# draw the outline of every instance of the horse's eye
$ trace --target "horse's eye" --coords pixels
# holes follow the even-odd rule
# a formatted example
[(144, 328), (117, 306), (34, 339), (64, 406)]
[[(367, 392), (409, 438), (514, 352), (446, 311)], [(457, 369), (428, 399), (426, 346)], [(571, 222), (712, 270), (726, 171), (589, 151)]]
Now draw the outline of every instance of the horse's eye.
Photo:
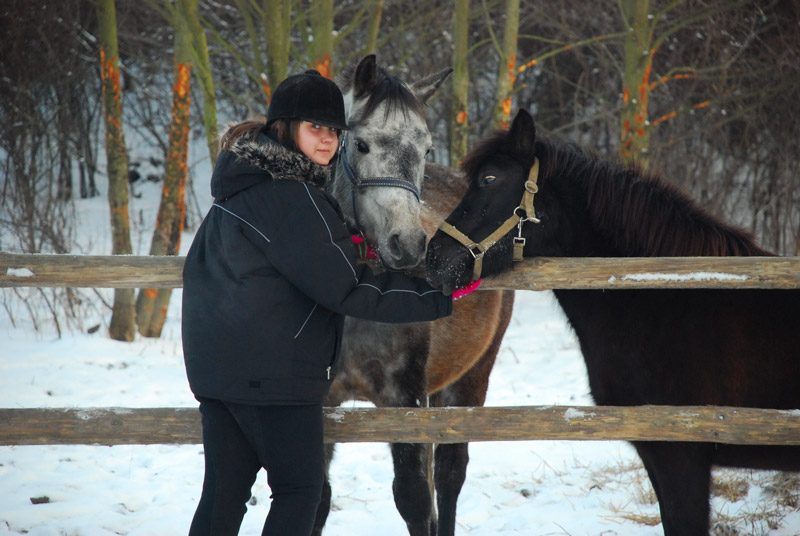
[(496, 176), (492, 175), (487, 175), (482, 178), (481, 183), (482, 186), (487, 186), (493, 184), (497, 180)]
[(369, 145), (365, 142), (362, 140), (356, 140), (356, 147), (358, 151), (365, 154), (369, 153)]

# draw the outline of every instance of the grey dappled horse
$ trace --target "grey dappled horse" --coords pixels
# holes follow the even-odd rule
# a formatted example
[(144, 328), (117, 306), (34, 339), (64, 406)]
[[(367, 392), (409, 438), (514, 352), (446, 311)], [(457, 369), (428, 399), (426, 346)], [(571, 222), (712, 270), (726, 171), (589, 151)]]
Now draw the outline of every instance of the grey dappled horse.
[[(368, 242), (376, 246), (384, 268), (404, 271), (418, 266), (424, 261), (428, 236), (433, 234), (439, 223), (459, 202), (467, 186), (462, 175), (442, 165), (424, 164), (432, 143), (422, 107), (452, 71), (448, 69), (408, 85), (379, 68), (372, 54), (341, 74), (337, 81), (343, 91), (350, 130), (344, 135), (331, 190), (338, 201), (353, 232), (363, 234)], [(431, 405), (454, 406), (478, 406), (484, 403), (489, 376), (511, 315), (514, 292), (482, 291), (478, 300), (474, 294), (456, 302), (453, 315), (435, 322), (395, 325), (346, 318), (339, 373), (324, 404), (335, 407), (349, 400), (366, 400), (380, 407), (418, 407), (430, 396)], [(395, 477), (393, 485), (394, 501), (412, 536), (454, 535), (457, 499), (465, 478), (468, 458), (467, 444), (441, 445), (436, 449), (434, 474), (437, 499), (438, 524), (427, 480), (428, 455), (425, 444), (391, 444)], [(331, 488), (327, 479), (313, 535), (320, 535), (331, 506)], [(327, 446), (328, 464), (333, 456), (333, 445)]]

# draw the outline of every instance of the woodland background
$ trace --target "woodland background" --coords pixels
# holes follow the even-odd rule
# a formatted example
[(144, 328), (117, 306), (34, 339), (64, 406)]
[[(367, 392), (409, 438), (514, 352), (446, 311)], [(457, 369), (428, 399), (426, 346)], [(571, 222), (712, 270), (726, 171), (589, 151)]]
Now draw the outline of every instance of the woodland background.
[[(436, 146), (431, 159), (455, 166), (468, 147), (492, 129), (502, 127), (519, 107), (530, 109), (542, 131), (594, 147), (601, 155), (635, 162), (661, 174), (691, 192), (710, 211), (753, 232), (765, 247), (784, 255), (800, 255), (800, 5), (797, 0), (547, 0), (454, 0), (335, 0), (3, 0), (0, 13), (0, 251), (32, 253), (83, 253), (74, 235), (75, 201), (107, 193), (113, 240), (106, 253), (131, 254), (129, 196), (138, 180), (163, 181), (163, 194), (149, 254), (177, 254), (182, 233), (197, 226), (204, 211), (194, 202), (186, 147), (198, 139), (207, 144), (210, 163), (216, 158), (216, 134), (223, 124), (265, 113), (271, 89), (287, 75), (314, 66), (329, 77), (370, 52), (393, 75), (411, 81), (452, 66), (454, 73), (426, 111)], [(160, 335), (171, 290), (115, 290), (113, 299), (72, 289), (3, 290), (3, 305), (10, 318), (26, 313), (36, 323), (49, 316), (58, 328), (80, 324), (81, 309), (91, 306), (111, 311), (110, 337), (121, 340)], [(129, 158), (131, 143), (148, 158)]]

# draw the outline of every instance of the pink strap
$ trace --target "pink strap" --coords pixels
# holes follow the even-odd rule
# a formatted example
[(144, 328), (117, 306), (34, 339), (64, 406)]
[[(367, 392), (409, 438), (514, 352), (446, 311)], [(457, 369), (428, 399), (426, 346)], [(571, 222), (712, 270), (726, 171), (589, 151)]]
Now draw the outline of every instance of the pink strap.
[(455, 301), (473, 292), (480, 286), (483, 279), (479, 278), (466, 286), (460, 289), (455, 290), (451, 298)]

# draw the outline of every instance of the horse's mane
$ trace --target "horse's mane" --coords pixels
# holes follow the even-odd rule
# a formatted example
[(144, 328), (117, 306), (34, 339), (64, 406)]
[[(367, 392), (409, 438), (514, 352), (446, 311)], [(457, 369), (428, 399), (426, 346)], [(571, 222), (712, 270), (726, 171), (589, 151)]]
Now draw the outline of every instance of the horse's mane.
[[(644, 172), (637, 167), (603, 159), (579, 145), (537, 136), (534, 153), (540, 160), (540, 192), (546, 191), (548, 181), (569, 181), (569, 186), (584, 190), (590, 221), (612, 244), (623, 256), (727, 256), (774, 255), (758, 245), (750, 233), (724, 222), (703, 208), (686, 193), (657, 174)], [(461, 167), (468, 176), (473, 176), (483, 159), (489, 156), (514, 157), (504, 133), (500, 132), (491, 136), (471, 150)]]
[[(377, 81), (374, 87), (370, 89), (368, 99), (361, 113), (361, 117), (355, 118), (355, 122), (372, 115), (381, 103), (386, 102), (384, 113), (385, 119), (395, 112), (401, 113), (406, 117), (412, 112), (424, 117), (423, 105), (416, 97), (402, 80), (390, 75), (381, 67), (377, 67)], [(356, 65), (350, 65), (342, 71), (337, 79), (341, 81), (340, 86), (344, 93), (353, 87), (353, 79), (355, 75)], [(354, 94), (356, 98), (364, 97), (364, 94)]]

